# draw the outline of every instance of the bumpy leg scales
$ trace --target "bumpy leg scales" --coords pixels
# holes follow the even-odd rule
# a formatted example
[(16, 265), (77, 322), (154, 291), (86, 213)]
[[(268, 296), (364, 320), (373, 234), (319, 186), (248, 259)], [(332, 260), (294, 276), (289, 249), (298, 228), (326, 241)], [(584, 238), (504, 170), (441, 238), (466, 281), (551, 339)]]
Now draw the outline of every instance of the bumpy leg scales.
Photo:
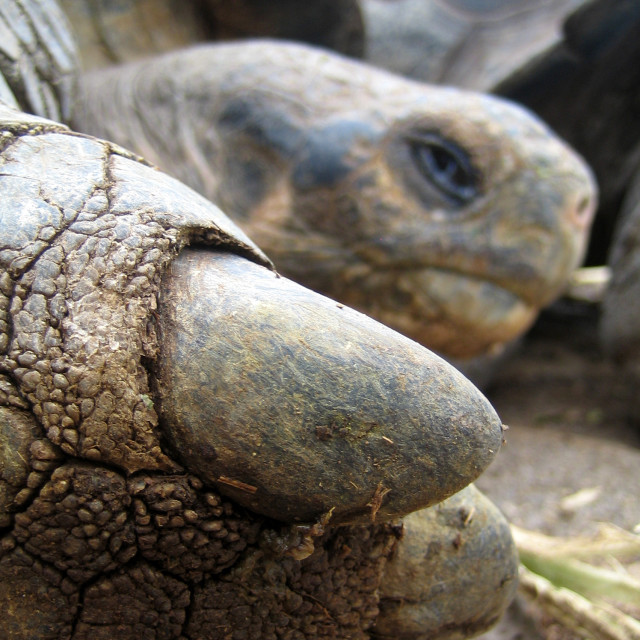
[(87, 588), (84, 595), (84, 605), (72, 640), (177, 640), (180, 636), (190, 598), (188, 587), (182, 582), (164, 574), (146, 563), (142, 562), (102, 578)]
[(3, 612), (2, 629), (2, 637), (6, 640), (69, 640), (78, 604), (78, 593), (75, 585), (60, 572), (48, 565), (41, 562), (20, 548), (17, 548), (0, 559), (0, 608)]
[(81, 584), (101, 573), (111, 571), (124, 564), (136, 554), (134, 530), (128, 510), (131, 500), (123, 477), (113, 471), (86, 464), (68, 464), (56, 469), (35, 500), (25, 511), (16, 516), (13, 536), (29, 552), (66, 573), (74, 582)]
[(276, 558), (258, 550), (221, 579), (208, 580), (195, 589), (191, 616), (186, 631), (188, 638), (222, 638), (230, 640), (248, 640), (259, 638), (263, 640), (326, 639), (348, 638), (358, 640), (368, 638), (367, 632), (378, 612), (378, 588), (385, 562), (397, 541), (398, 529), (389, 524), (367, 527), (343, 527), (331, 529), (317, 545), (314, 554), (301, 562), (289, 557)]
[(261, 518), (248, 513), (222, 497), (216, 492), (203, 488), (202, 482), (194, 476), (157, 476), (146, 475), (130, 480), (129, 487), (134, 499), (135, 526), (140, 554), (173, 575), (194, 582), (199, 582), (206, 575), (219, 573), (233, 565), (248, 545), (255, 544), (262, 525)]

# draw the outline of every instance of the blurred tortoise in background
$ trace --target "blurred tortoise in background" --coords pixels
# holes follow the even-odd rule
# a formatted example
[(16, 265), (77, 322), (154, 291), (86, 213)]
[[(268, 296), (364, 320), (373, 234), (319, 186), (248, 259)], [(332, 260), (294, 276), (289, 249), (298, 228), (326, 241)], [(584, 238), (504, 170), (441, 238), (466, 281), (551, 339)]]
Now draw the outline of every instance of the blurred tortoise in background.
[(219, 204), (267, 251), (279, 270), (309, 287), (357, 308), (462, 365), (479, 356), (497, 353), (532, 324), (539, 310), (560, 294), (570, 273), (581, 262), (594, 204), (594, 185), (587, 167), (540, 122), (515, 105), (474, 93), (428, 87), (318, 49), (270, 40), (196, 47), (83, 75), (72, 121), (76, 129), (108, 138), (135, 150)]
[[(505, 519), (471, 487), (446, 500), (478, 476), (500, 447), (503, 427), (487, 400), (454, 369), (422, 347), (363, 316), (276, 275), (266, 257), (213, 204), (116, 145), (70, 131), (64, 125), (23, 112), (23, 98), (37, 88), (46, 108), (64, 112), (66, 77), (73, 73), (74, 47), (54, 6), (23, 1), (0, 6), (0, 23), (10, 25), (19, 57), (1, 60), (0, 143), (0, 597), (5, 613), (3, 632), (8, 639), (121, 638), (367, 638), (384, 622), (383, 602), (396, 611), (403, 594), (394, 578), (384, 592), (385, 567), (399, 575), (420, 564), (447, 584), (447, 606), (430, 615), (429, 637), (456, 637), (492, 625), (513, 595), (516, 562)], [(398, 517), (443, 500), (443, 506), (425, 510), (407, 528), (405, 553)], [(432, 597), (425, 589), (423, 599), (412, 597), (413, 618), (428, 617)], [(420, 638), (424, 630), (398, 628), (399, 637)]]
[(580, 6), (588, 4), (588, 0), (458, 0), (359, 0), (364, 35), (363, 57), (374, 65), (423, 82), (462, 87), (479, 91), (490, 92), (506, 79), (526, 73), (529, 66), (561, 41), (564, 21)]
[(197, 42), (234, 40), (261, 37), (299, 41), (333, 50), (354, 57), (362, 57), (365, 44), (361, 11), (357, 0), (319, 0), (302, 4), (296, 0), (235, 0), (231, 2), (218, 0), (60, 0), (59, 4), (70, 20), (82, 54), (82, 65), (86, 69), (103, 67), (147, 57), (160, 53), (192, 45)]
[(623, 204), (612, 244), (609, 260), (611, 278), (602, 303), (600, 323), (600, 337), (606, 353), (619, 364), (626, 379), (629, 392), (630, 420), (637, 426), (640, 406), (637, 391), (640, 380), (640, 170), (631, 181)]

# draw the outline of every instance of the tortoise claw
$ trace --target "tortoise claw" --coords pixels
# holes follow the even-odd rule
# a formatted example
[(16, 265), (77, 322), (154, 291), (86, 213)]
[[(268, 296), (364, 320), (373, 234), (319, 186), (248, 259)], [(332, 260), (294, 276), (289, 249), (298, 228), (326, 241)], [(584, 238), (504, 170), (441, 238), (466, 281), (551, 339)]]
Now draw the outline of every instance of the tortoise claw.
[(161, 351), (154, 376), (157, 381), (156, 405), (166, 437), (184, 465), (236, 501), (257, 512), (282, 521), (312, 521), (333, 508), (332, 524), (369, 522), (397, 517), (441, 501), (468, 484), (488, 465), (501, 445), (501, 422), (488, 401), (466, 378), (430, 351), (365, 316), (235, 255), (201, 250), (185, 250), (176, 258), (163, 283), (159, 309)]

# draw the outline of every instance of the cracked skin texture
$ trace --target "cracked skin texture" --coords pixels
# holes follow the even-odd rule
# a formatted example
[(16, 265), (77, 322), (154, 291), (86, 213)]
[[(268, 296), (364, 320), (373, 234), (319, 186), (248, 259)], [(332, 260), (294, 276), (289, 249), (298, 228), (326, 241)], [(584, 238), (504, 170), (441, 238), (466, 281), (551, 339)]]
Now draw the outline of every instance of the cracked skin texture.
[[(396, 445), (405, 456), (389, 465), (375, 453), (396, 435), (369, 445), (371, 473), (382, 471), (382, 480), (348, 493), (329, 515), (296, 524), (296, 510), (282, 523), (260, 513), (260, 503), (249, 490), (251, 512), (242, 503), (246, 487), (258, 488), (253, 477), (222, 478), (196, 466), (208, 457), (212, 444), (205, 443), (196, 464), (170, 444), (171, 421), (157, 411), (167, 396), (152, 374), (167, 328), (161, 285), (191, 243), (201, 246), (200, 257), (218, 249), (236, 255), (230, 264), (245, 263), (279, 281), (265, 257), (215, 206), (115, 145), (70, 132), (64, 126), (0, 106), (3, 132), (0, 162), (1, 275), (0, 284), (0, 441), (2, 445), (0, 568), (0, 601), (5, 612), (5, 632), (10, 640), (106, 638), (190, 639), (203, 638), (367, 638), (378, 615), (379, 589), (387, 559), (399, 542), (401, 527), (377, 519), (406, 494), (423, 491), (424, 505), (439, 501), (477, 477), (501, 445), (500, 421), (482, 395), (450, 366), (400, 335), (392, 339), (423, 362), (416, 375), (425, 377), (417, 410), (427, 418), (405, 443), (399, 420)], [(375, 349), (386, 350), (393, 332), (325, 299), (316, 309), (359, 324)], [(384, 474), (394, 474), (399, 461), (410, 467), (421, 456), (439, 470), (428, 483), (415, 475), (389, 493)], [(296, 500), (304, 497), (304, 480), (294, 454), (286, 452), (278, 464), (292, 463), (277, 478), (293, 478)], [(334, 455), (341, 440), (340, 430), (312, 432), (320, 455)], [(435, 425), (446, 436), (446, 446), (435, 452), (428, 445)], [(402, 398), (403, 388), (381, 385), (391, 404)], [(371, 421), (365, 413), (349, 418), (366, 435)], [(349, 526), (338, 526), (341, 512), (361, 518)], [(328, 382), (337, 398), (342, 384), (329, 377)], [(367, 409), (356, 388), (350, 401)], [(439, 386), (436, 398), (426, 390), (436, 380)], [(298, 287), (295, 296), (318, 298)], [(249, 341), (260, 350), (260, 331)], [(338, 465), (332, 482), (344, 481)], [(261, 412), (259, 378), (256, 415)], [(228, 304), (221, 289), (218, 304)]]
[[(163, 178), (124, 152), (87, 137), (72, 135), (45, 124), (25, 135), (17, 123), (14, 134), (9, 124), (4, 138), (2, 187), (3, 244), (0, 254), (2, 263), (4, 331), (0, 340), (5, 353), (3, 369), (12, 373), (50, 440), (66, 454), (120, 464), (130, 473), (143, 467), (170, 470), (175, 467), (161, 451), (153, 431), (158, 418), (142, 397), (148, 394), (147, 376), (139, 360), (153, 356), (157, 344), (147, 317), (155, 309), (158, 281), (169, 260), (186, 242), (227, 243), (265, 264), (267, 259), (218, 211), (203, 200), (196, 200), (189, 216), (177, 216), (173, 210), (188, 190), (174, 180), (156, 196)], [(26, 167), (36, 175), (44, 175), (42, 182), (23, 177)], [(135, 203), (132, 199), (131, 181), (136, 184)], [(11, 215), (23, 207), (27, 215)], [(83, 433), (76, 430), (82, 421)]]

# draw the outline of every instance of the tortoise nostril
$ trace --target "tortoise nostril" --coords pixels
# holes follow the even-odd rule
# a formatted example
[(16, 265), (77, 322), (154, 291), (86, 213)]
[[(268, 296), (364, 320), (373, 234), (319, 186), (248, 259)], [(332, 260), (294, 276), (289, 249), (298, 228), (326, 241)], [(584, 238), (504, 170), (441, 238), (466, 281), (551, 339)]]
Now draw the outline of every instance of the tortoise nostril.
[(581, 216), (586, 212), (589, 207), (590, 203), (590, 199), (586, 196), (584, 196), (578, 205), (577, 209), (577, 213), (580, 217)]
[(588, 195), (584, 195), (578, 202), (574, 209), (573, 209), (571, 217), (576, 225), (582, 228), (586, 227), (591, 223), (594, 211), (594, 200)]

